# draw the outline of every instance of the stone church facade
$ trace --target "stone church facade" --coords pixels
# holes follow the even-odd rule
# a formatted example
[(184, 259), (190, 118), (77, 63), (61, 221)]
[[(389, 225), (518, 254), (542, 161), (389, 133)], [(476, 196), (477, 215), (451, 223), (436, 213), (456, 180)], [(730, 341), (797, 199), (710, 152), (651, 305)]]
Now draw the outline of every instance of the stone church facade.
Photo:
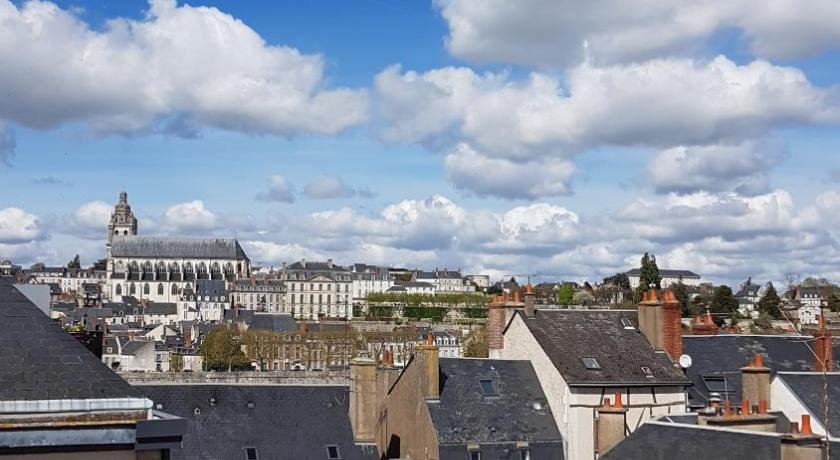
[(236, 279), (250, 277), (251, 272), (250, 261), (237, 240), (233, 238), (195, 238), (138, 236), (138, 226), (127, 200), (127, 194), (122, 191), (109, 223), (106, 249), (107, 255), (108, 290), (112, 301), (119, 302), (123, 296), (130, 296), (155, 302), (177, 302), (185, 289), (196, 291), (196, 281), (201, 279), (224, 280), (229, 288)]

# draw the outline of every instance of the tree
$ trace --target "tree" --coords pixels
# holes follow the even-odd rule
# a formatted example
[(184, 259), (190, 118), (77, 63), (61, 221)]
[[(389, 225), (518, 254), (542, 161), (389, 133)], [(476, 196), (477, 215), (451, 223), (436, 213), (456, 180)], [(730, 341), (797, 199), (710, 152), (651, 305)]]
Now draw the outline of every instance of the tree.
[(30, 269), (36, 271), (41, 271), (45, 269), (45, 264), (41, 262), (37, 262), (32, 265), (31, 265)]
[(731, 316), (737, 312), (739, 305), (737, 300), (734, 296), (730, 287), (725, 285), (715, 286), (709, 306), (710, 311), (715, 314), (715, 321), (718, 325), (722, 325), (725, 316)]
[(258, 370), (263, 370), (263, 365), (268, 364), (273, 360), (280, 357), (280, 349), (282, 341), (281, 335), (272, 331), (262, 330), (248, 330), (242, 333), (242, 341), (245, 346), (246, 356), (249, 361), (258, 362)]
[(782, 316), (780, 309), (781, 305), (781, 299), (778, 295), (772, 283), (769, 283), (767, 290), (758, 302), (757, 305), (759, 312), (771, 318), (780, 319)]
[(81, 267), (80, 258), (78, 254), (76, 254), (74, 258), (67, 264), (67, 268), (74, 269), (80, 269)]
[(652, 288), (659, 289), (661, 288), (661, 278), (654, 254), (653, 255), (645, 252), (641, 260), (640, 271), (640, 280), (639, 289), (645, 291)]
[(595, 299), (594, 295), (588, 291), (584, 289), (585, 290), (580, 290), (574, 293), (573, 298), (573, 303), (576, 305), (590, 305), (594, 303)]
[(604, 278), (603, 281), (604, 284), (608, 284), (629, 290), (630, 288), (630, 283), (629, 278), (626, 273), (616, 273), (615, 275), (608, 277)]
[(494, 285), (487, 288), (486, 293), (489, 295), (496, 295), (501, 294), (504, 292), (502, 288), (500, 286)]
[(247, 360), (245, 355), (242, 351), (240, 344), (236, 341), (229, 327), (221, 327), (208, 334), (202, 344), (201, 349), (205, 367), (212, 370), (225, 370), (230, 371), (235, 368), (240, 369), (247, 366)]
[(183, 355), (176, 353), (170, 353), (170, 371), (177, 372), (182, 372), (184, 364)]
[(687, 286), (680, 281), (671, 285), (670, 287), (681, 307), (681, 313), (683, 317), (692, 317), (698, 314), (699, 310), (697, 310), (691, 301), (688, 292)]
[(482, 327), (480, 329), (476, 330), (466, 338), (464, 346), (464, 353), (465, 357), (480, 358), (486, 358), (489, 354), (489, 345), (486, 328)]
[(96, 261), (93, 266), (94, 270), (106, 270), (107, 268), (107, 259), (103, 258)]
[(559, 288), (556, 295), (557, 299), (557, 303), (560, 305), (572, 305), (574, 301), (574, 297), (575, 293), (574, 287), (570, 284), (564, 283)]

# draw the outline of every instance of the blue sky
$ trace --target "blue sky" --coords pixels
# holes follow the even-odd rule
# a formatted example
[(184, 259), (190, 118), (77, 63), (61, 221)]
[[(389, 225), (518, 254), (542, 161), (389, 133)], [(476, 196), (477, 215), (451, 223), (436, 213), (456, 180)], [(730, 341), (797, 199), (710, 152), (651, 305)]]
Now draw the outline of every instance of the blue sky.
[(635, 265), (642, 251), (657, 253), (661, 266), (694, 270), (715, 281), (737, 282), (746, 277), (779, 280), (786, 272), (840, 279), (836, 206), (840, 204), (840, 92), (839, 6), (828, 0), (809, 0), (812, 16), (778, 14), (793, 0), (772, 0), (777, 6), (757, 13), (752, 0), (684, 6), (661, 6), (641, 13), (634, 0), (600, 4), (530, 0), (519, 5), (489, 0), (480, 8), (468, 1), (248, 2), (0, 2), (0, 85), (8, 92), (0, 103), (0, 173), (0, 255), (27, 265), (37, 260), (62, 264), (78, 251), (86, 263), (103, 255), (104, 224), (120, 190), (125, 189), (141, 221), (141, 234), (237, 235), (255, 261), (273, 265), (303, 257), (424, 267), (445, 266), (500, 276), (507, 273), (543, 273), (545, 278), (594, 280)]

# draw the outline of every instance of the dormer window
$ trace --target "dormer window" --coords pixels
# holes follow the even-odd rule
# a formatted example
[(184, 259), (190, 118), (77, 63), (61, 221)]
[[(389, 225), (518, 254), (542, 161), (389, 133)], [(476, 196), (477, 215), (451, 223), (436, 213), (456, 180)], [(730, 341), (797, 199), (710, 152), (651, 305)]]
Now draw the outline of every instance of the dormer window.
[(326, 445), (327, 454), (327, 458), (331, 460), (340, 459), (341, 457), (339, 447), (336, 445), (328, 445), (327, 447)]
[(600, 370), (601, 368), (600, 364), (599, 363), (596, 358), (592, 357), (584, 357), (580, 358), (583, 364), (587, 370)]

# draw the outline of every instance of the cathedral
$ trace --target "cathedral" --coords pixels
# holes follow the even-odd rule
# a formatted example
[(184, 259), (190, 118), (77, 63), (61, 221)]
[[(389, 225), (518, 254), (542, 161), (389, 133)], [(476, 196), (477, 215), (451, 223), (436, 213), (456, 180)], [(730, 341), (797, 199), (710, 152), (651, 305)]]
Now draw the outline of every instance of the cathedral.
[(250, 277), (250, 261), (237, 240), (233, 238), (195, 238), (138, 236), (138, 225), (127, 199), (127, 192), (121, 192), (108, 226), (108, 236), (106, 246), (108, 282), (108, 290), (112, 301), (119, 302), (124, 295), (156, 302), (177, 302), (182, 291), (186, 289), (195, 292), (197, 280), (225, 280), (228, 289), (236, 279)]

